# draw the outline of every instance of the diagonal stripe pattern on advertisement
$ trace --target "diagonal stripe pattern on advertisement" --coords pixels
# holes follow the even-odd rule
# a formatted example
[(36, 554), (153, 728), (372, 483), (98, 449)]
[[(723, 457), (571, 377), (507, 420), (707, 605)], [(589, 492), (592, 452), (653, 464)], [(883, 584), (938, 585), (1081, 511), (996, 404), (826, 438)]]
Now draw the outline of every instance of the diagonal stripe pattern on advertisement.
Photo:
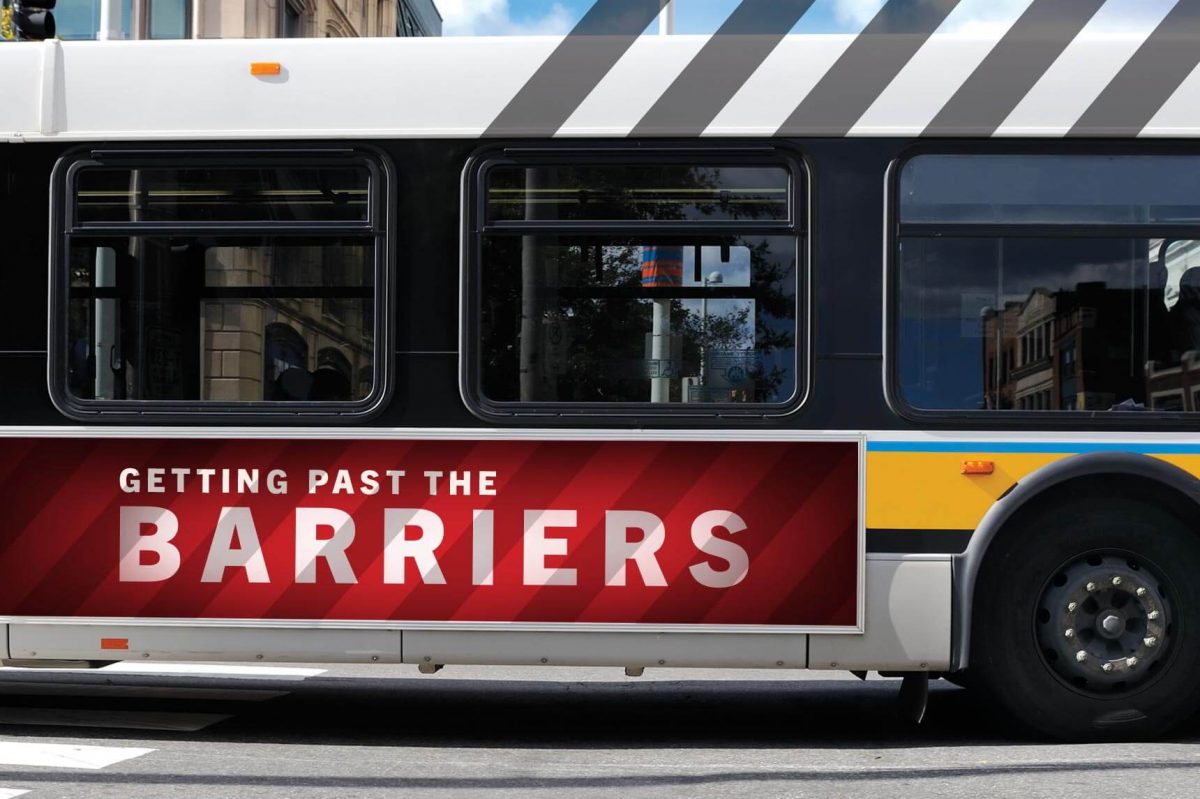
[(1067, 135), (1076, 137), (1099, 136), (1135, 136), (1143, 130), (1155, 115), (1200, 63), (1200, 0), (1179, 0), (1121, 70), (1077, 121)]
[(491, 123), (483, 135), (491, 137), (521, 135), (553, 135), (628, 49), (661, 12), (660, 0), (597, 0), (580, 21)]
[(889, 0), (780, 127), (777, 135), (814, 135), (845, 136), (855, 124), (958, 4), (959, 0)]
[(815, 0), (743, 0), (692, 61), (631, 131), (631, 135), (668, 135), (695, 136), (704, 131), (723, 108), (812, 5)]
[(1035, 0), (923, 131), (925, 136), (991, 136), (1047, 70), (1078, 35), (1104, 4), (1104, 0)]

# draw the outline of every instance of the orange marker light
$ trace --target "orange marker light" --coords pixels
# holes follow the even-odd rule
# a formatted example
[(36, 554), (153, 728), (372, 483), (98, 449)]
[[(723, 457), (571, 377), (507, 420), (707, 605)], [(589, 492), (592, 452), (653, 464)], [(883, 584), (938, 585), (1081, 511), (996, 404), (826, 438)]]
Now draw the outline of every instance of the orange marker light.
[(129, 642), (127, 638), (100, 638), (100, 648), (103, 650), (129, 650)]
[(265, 76), (280, 75), (282, 68), (280, 62), (252, 62), (250, 65), (250, 74), (253, 76)]
[(961, 473), (965, 475), (989, 475), (994, 473), (995, 467), (994, 462), (989, 460), (966, 460), (962, 462)]

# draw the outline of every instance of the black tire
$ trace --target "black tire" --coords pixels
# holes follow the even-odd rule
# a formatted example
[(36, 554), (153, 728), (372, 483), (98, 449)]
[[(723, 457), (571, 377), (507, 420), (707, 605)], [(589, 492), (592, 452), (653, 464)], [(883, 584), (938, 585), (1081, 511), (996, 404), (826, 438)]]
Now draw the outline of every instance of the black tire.
[[(1044, 508), (1003, 532), (989, 550), (976, 583), (971, 636), (970, 682), (985, 689), (1003, 711), (1028, 730), (1063, 740), (1135, 740), (1161, 736), (1192, 716), (1200, 705), (1200, 683), (1196, 669), (1200, 657), (1200, 537), (1174, 514), (1149, 502), (1110, 496), (1084, 496), (1071, 503)], [(1078, 626), (1088, 628), (1088, 646), (1118, 648), (1131, 634), (1140, 650), (1110, 661), (1111, 649), (1091, 658), (1073, 627), (1079, 620), (1079, 602), (1066, 602), (1060, 592), (1105, 590), (1087, 569), (1094, 567), (1115, 575), (1113, 564), (1129, 566), (1125, 585), (1139, 586), (1140, 600), (1126, 593), (1129, 631), (1122, 640), (1110, 641), (1102, 623), (1112, 611), (1098, 609), (1089, 627), (1087, 616)], [(1065, 647), (1081, 648), (1073, 657), (1063, 658), (1052, 645), (1061, 633)], [(1100, 604), (1107, 608), (1122, 601), (1115, 586)], [(1095, 608), (1099, 593), (1081, 595)], [(1164, 609), (1156, 615), (1153, 602), (1162, 602)]]

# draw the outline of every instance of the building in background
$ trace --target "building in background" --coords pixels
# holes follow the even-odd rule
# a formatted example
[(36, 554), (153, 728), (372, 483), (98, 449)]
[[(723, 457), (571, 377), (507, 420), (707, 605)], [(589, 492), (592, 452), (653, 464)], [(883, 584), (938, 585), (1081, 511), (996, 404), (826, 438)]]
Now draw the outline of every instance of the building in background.
[[(134, 39), (229, 38), (293, 38), (427, 36), (441, 36), (442, 20), (433, 0), (110, 0), (120, 6), (120, 38)], [(60, 39), (95, 39), (102, 26), (101, 0), (61, 0), (54, 12)]]

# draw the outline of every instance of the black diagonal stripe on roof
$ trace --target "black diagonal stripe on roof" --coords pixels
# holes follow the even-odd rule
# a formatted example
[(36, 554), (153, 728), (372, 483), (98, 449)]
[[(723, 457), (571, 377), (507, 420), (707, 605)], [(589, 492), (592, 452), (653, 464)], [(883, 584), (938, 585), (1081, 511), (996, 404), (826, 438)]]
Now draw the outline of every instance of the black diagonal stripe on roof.
[(1070, 136), (1130, 136), (1139, 134), (1200, 62), (1200, 0), (1180, 0), (1172, 9), (1068, 132)]
[(780, 127), (779, 135), (845, 135), (860, 118), (958, 4), (959, 0), (889, 0)]
[(993, 134), (1101, 7), (1105, 0), (1034, 0), (925, 129), (925, 136), (989, 136)]
[(812, 5), (815, 0), (743, 0), (726, 21), (633, 129), (630, 135), (669, 135), (692, 136), (701, 134)]
[(498, 115), (485, 132), (485, 136), (527, 135), (548, 136), (556, 132), (660, 13), (662, 0), (597, 0), (580, 21)]

